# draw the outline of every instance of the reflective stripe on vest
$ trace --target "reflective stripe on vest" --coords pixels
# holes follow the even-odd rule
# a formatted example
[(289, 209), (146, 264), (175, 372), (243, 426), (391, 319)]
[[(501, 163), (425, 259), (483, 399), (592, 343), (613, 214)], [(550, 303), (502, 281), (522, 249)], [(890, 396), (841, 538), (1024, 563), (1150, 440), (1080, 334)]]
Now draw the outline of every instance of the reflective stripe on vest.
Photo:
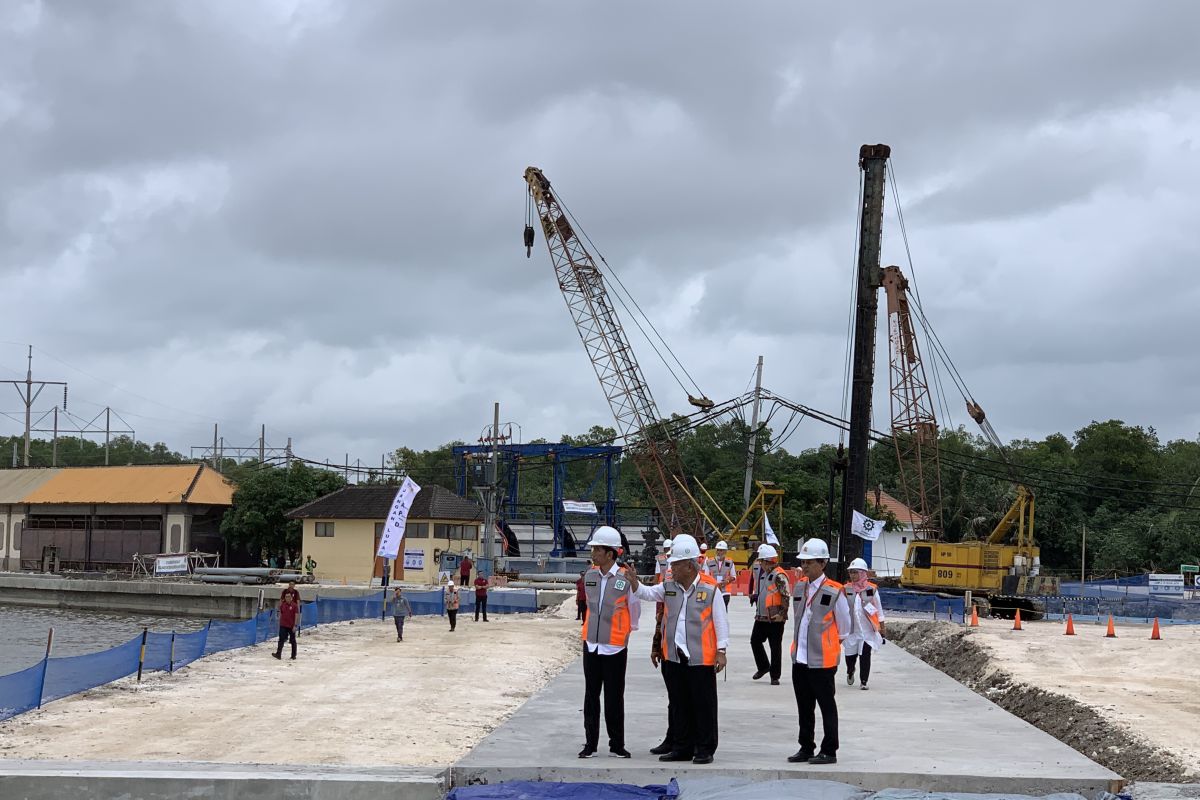
[(718, 593), (715, 580), (708, 575), (698, 574), (690, 598), (686, 598), (684, 589), (672, 580), (664, 583), (664, 598), (665, 612), (661, 634), (662, 650), (666, 659), (678, 663), (680, 659), (675, 639), (675, 633), (681, 609), (687, 599), (684, 626), (690, 665), (716, 665), (717, 638), (713, 617), (713, 603)]
[(807, 636), (807, 666), (817, 668), (829, 668), (838, 666), (841, 646), (835, 615), (836, 602), (843, 589), (842, 584), (826, 579), (820, 586), (809, 605), (807, 597), (809, 582), (806, 578), (798, 581), (793, 591), (793, 599), (795, 619), (793, 639), (791, 650), (793, 663), (796, 657), (801, 625), (806, 609), (810, 614)]
[(776, 579), (778, 575), (786, 575), (783, 569), (777, 565), (769, 572), (761, 571), (757, 589), (756, 604), (756, 619), (768, 619), (770, 610), (781, 608), (785, 605), (786, 599), (783, 592), (779, 587)]
[(629, 605), (630, 585), (620, 572), (608, 577), (603, 598), (600, 593), (602, 573), (594, 567), (584, 575), (584, 587), (587, 600), (587, 609), (581, 635), (586, 642), (625, 647), (631, 628)]
[[(877, 633), (880, 629), (879, 611), (880, 605), (880, 598), (878, 594), (878, 587), (873, 583), (868, 582), (868, 588), (862, 592), (862, 602), (864, 606), (869, 603), (874, 605), (877, 610), (873, 613), (867, 613), (864, 607), (864, 613)], [(844, 589), (851, 609), (851, 624), (852, 632), (857, 632), (858, 622), (855, 604), (856, 597), (859, 593), (855, 592), (851, 585), (846, 585)]]

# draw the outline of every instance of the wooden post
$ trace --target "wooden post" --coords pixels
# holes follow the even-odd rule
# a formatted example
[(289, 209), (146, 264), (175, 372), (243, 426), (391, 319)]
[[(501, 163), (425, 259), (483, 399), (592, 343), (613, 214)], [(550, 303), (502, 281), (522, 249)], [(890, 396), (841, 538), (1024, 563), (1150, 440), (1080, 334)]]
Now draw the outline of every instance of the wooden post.
[(169, 673), (173, 673), (173, 665), (175, 653), (175, 643), (176, 633), (172, 630), (170, 645), (170, 650), (168, 668)]
[(137, 681), (140, 682), (142, 678), (143, 670), (148, 634), (148, 628), (143, 628), (141, 643), (139, 654), (139, 660), (137, 674)]
[(39, 695), (37, 708), (41, 708), (49, 662), (51, 655), (54, 632), (53, 626), (48, 631), (48, 636), (39, 691)]

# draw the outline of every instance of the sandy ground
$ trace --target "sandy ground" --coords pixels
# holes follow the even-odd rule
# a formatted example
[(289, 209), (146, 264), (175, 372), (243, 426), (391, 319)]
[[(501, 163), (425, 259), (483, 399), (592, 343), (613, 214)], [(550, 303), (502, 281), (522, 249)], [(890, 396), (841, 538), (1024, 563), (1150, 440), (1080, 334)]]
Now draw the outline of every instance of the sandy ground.
[(460, 758), (578, 655), (574, 602), (568, 610), (536, 615), (494, 615), (489, 623), (474, 623), (465, 611), (454, 634), (443, 618), (419, 617), (407, 623), (404, 643), (397, 643), (392, 621), (361, 621), (323, 626), (300, 635), (297, 661), (272, 659), (273, 643), (209, 656), (172, 675), (154, 673), (138, 684), (129, 679), (54, 703), (0, 724), (0, 758), (120, 760), (171, 760), (286, 764), (395, 765), (448, 765)]
[(1149, 641), (1150, 625), (1118, 625), (1116, 640), (1104, 638), (1105, 625), (1076, 623), (1076, 637), (1063, 636), (1064, 624), (1059, 622), (1024, 623), (1022, 632), (1012, 631), (1012, 621), (987, 619), (972, 637), (991, 651), (996, 665), (1012, 674), (1016, 679), (1072, 698), (1102, 712), (1108, 718), (1118, 720), (1156, 746), (1180, 756), (1186, 765), (1200, 764), (1200, 625), (1163, 626), (1161, 641)]

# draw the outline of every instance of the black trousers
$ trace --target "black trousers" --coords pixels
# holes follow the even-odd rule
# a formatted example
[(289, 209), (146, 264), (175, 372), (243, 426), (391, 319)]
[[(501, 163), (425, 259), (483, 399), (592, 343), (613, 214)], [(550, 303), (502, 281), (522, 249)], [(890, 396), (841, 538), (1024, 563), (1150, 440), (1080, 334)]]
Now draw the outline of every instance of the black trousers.
[(453, 610), (447, 609), (446, 613), (449, 621), (450, 627), (450, 631), (454, 631), (456, 627), (456, 621), (458, 610), (456, 609)]
[(483, 621), (488, 621), (487, 612), (487, 598), (477, 598), (475, 600), (475, 607), (474, 620), (479, 622), (481, 611), (483, 616)]
[[(769, 672), (772, 680), (780, 680), (782, 665), (782, 642), (786, 621), (773, 622), (765, 620), (755, 620), (751, 635), (751, 646), (758, 672)], [(770, 652), (769, 660), (766, 651), (763, 645), (765, 641), (769, 644)]]
[(715, 666), (689, 665), (686, 658), (681, 655), (681, 662), (662, 661), (662, 669), (668, 692), (669, 731), (674, 751), (692, 756), (710, 756), (714, 754), (718, 743), (717, 684)]
[(290, 640), (291, 652), (291, 657), (295, 660), (297, 653), (297, 648), (296, 629), (293, 627), (288, 627), (280, 626), (279, 633), (278, 644), (276, 654), (278, 656), (282, 653), (285, 642)]
[(585, 613), (587, 608), (587, 604), (586, 600), (577, 600), (577, 617), (576, 621), (581, 621), (585, 619)]
[(835, 678), (836, 668), (811, 668), (804, 665), (792, 664), (792, 679), (799, 717), (799, 741), (801, 752), (815, 752), (815, 709), (820, 706), (823, 726), (823, 736), (819, 752), (831, 755), (835, 755), (839, 746), (838, 733), (838, 714), (835, 698)]
[(460, 586), (468, 586), (469, 574), (460, 574)]
[(402, 639), (404, 626), (406, 618), (405, 616), (393, 616), (398, 638)]
[(623, 749), (625, 745), (624, 730), (624, 693), (628, 654), (627, 649), (613, 655), (602, 655), (588, 651), (585, 643), (583, 657), (583, 667), (585, 682), (584, 713), (585, 747), (592, 749), (598, 749), (601, 702), (601, 693), (603, 692), (604, 717), (608, 736), (610, 749)]
[[(860, 683), (865, 686), (868, 681), (870, 673), (872, 648), (869, 644), (864, 642), (862, 646), (861, 665), (859, 669)], [(851, 682), (856, 669), (856, 664), (860, 661), (860, 657), (856, 655), (848, 654), (845, 657), (848, 673), (851, 678)]]
[(731, 597), (729, 594), (725, 594), (724, 597), (724, 603), (727, 609), (728, 609), (730, 602)]

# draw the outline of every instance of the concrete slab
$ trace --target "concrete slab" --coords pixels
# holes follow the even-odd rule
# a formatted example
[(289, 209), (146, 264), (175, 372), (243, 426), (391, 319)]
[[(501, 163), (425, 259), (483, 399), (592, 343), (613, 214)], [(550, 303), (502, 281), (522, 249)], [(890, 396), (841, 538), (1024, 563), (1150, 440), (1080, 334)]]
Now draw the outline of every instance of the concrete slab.
[(593, 759), (577, 759), (582, 742), (582, 664), (572, 665), (450, 770), (453, 785), (510, 780), (607, 781), (645, 784), (666, 782), (670, 777), (722, 775), (760, 780), (803, 778), (840, 781), (873, 790), (892, 788), (942, 791), (1041, 794), (1069, 791), (1089, 793), (1117, 788), (1121, 777), (1002, 709), (895, 646), (887, 644), (874, 658), (870, 692), (845, 686), (844, 666), (838, 672), (841, 751), (837, 765), (822, 767), (789, 764), (785, 759), (797, 749), (797, 718), (786, 655), (783, 680), (780, 686), (750, 679), (754, 669), (749, 643), (752, 615), (746, 598), (734, 598), (731, 607), (731, 637), (728, 680), (719, 679), (720, 745), (713, 765), (663, 764), (646, 751), (660, 742), (665, 729), (665, 690), (659, 673), (648, 663), (649, 638), (653, 628), (653, 608), (644, 606), (640, 632), (634, 634), (626, 691), (626, 737), (632, 760), (608, 758), (602, 725), (601, 755)]
[(445, 769), (437, 768), (365, 767), (298, 767), (271, 765), (236, 765), (203, 763), (93, 762), (71, 762), (0, 760), (0, 797), (10, 800), (60, 800), (64, 798), (88, 798), (92, 800), (176, 800), (183, 797), (205, 800), (373, 800), (384, 797), (399, 800), (441, 800), (446, 790)]

